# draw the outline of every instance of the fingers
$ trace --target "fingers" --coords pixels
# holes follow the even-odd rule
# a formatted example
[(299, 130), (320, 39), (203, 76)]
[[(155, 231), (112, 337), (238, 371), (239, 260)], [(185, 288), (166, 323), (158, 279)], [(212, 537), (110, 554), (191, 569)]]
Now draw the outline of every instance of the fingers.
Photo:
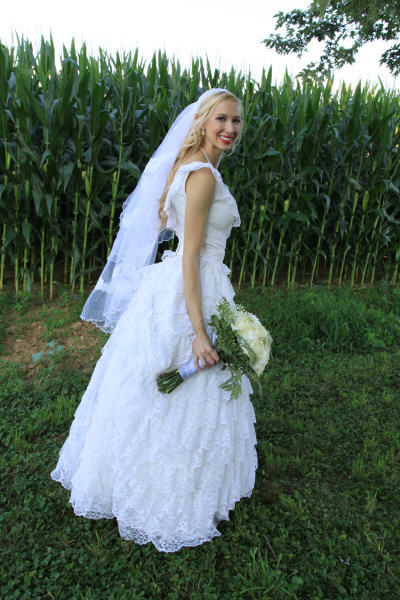
[(215, 350), (212, 347), (211, 349), (206, 356), (208, 362), (211, 366), (219, 361), (219, 357)]
[(207, 366), (206, 363), (205, 359), (199, 356), (198, 356), (195, 363), (196, 365), (196, 369), (197, 367), (200, 372), (202, 370)]
[(210, 352), (210, 355), (207, 357), (201, 356), (197, 356), (195, 360), (195, 365), (198, 370), (201, 370), (205, 368), (211, 368), (219, 359), (218, 355), (214, 352), (212, 356)]
[(211, 355), (216, 363), (217, 362), (220, 360), (219, 356), (215, 350), (213, 349), (211, 353)]
[(201, 358), (200, 356), (196, 356), (194, 360), (195, 366), (197, 370), (197, 371), (201, 372), (204, 369), (203, 362), (200, 362)]
[(198, 356), (197, 358), (196, 356), (195, 362), (196, 368), (200, 371), (207, 367), (208, 369), (210, 365), (208, 362), (204, 357)]
[(206, 368), (210, 368), (220, 360), (219, 356), (213, 347), (210, 343), (206, 343), (202, 340), (199, 341), (197, 338), (193, 342), (193, 346), (194, 362), (195, 366), (198, 371), (204, 370)]

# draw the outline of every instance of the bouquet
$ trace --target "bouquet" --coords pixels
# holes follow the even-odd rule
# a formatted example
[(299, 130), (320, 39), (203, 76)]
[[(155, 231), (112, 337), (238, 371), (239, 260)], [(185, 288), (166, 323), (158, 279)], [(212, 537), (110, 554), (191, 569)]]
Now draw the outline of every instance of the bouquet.
[[(224, 364), (222, 368), (230, 370), (230, 377), (218, 387), (231, 393), (230, 400), (239, 398), (241, 390), (241, 374), (247, 375), (252, 383), (256, 383), (261, 392), (261, 385), (259, 379), (267, 364), (270, 356), (272, 337), (254, 314), (248, 312), (240, 304), (233, 308), (225, 297), (217, 307), (218, 313), (211, 316), (211, 320), (208, 324), (215, 327), (215, 333), (212, 337), (212, 343), (221, 360)], [(161, 393), (170, 393), (188, 377), (197, 372), (197, 370), (193, 359), (176, 370), (158, 375), (156, 380), (158, 389)]]

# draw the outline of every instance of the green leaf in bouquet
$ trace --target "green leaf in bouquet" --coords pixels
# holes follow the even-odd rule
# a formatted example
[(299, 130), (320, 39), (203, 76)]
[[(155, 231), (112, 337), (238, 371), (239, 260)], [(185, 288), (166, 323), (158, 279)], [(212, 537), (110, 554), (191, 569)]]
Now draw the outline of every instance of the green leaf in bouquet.
[(221, 384), (219, 387), (224, 390), (231, 393), (231, 396), (229, 401), (237, 399), (239, 397), (241, 390), (241, 378), (242, 374), (240, 369), (235, 367), (230, 367), (231, 377)]

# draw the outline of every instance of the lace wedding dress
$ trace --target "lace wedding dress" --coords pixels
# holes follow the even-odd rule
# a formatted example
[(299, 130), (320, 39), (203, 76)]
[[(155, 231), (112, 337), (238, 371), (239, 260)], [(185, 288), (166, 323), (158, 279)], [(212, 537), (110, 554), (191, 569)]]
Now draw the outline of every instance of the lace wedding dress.
[(209, 213), (199, 267), (203, 315), (208, 335), (213, 332), (207, 322), (223, 296), (233, 303), (234, 291), (228, 277), (229, 269), (223, 262), (226, 242), (232, 227), (241, 225), (235, 201), (217, 170), (208, 163), (194, 162), (178, 168), (166, 199), (167, 226), (174, 229), (179, 239), (177, 251), (164, 251), (162, 261), (140, 269), (141, 283), (104, 347), (89, 384), (75, 413), (68, 437), (61, 450), (57, 465), (50, 477), (71, 491), (70, 500), (76, 515), (93, 519), (117, 517), (120, 536), (141, 544), (152, 542), (159, 551), (172, 552), (184, 546), (196, 546), (221, 534), (216, 527), (220, 520), (229, 520), (228, 513), (241, 498), (252, 494), (257, 466), (256, 440), (254, 428), (255, 416), (250, 396), (253, 390), (247, 376), (242, 376), (242, 391), (238, 400), (228, 401), (231, 395), (218, 387), (230, 375), (220, 361), (211, 368), (195, 374), (168, 395), (159, 394), (156, 384), (157, 374), (179, 367), (192, 357), (193, 328), (186, 310), (182, 271), (182, 254), (184, 241), (185, 185), (189, 172), (208, 166), (215, 175), (217, 183)]

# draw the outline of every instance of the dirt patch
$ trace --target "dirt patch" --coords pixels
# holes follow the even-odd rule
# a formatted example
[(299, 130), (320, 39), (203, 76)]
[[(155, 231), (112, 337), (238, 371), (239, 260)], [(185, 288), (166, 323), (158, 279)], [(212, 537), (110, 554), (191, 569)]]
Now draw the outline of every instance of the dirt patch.
[(93, 369), (101, 353), (101, 349), (107, 341), (107, 337), (93, 324), (74, 319), (69, 308), (55, 305), (43, 305), (30, 308), (25, 314), (21, 315), (13, 309), (2, 315), (3, 324), (5, 324), (5, 336), (3, 340), (0, 355), (0, 359), (8, 362), (19, 363), (28, 377), (33, 377), (43, 366), (47, 366), (52, 363), (57, 370), (61, 368), (78, 368), (85, 371)]

